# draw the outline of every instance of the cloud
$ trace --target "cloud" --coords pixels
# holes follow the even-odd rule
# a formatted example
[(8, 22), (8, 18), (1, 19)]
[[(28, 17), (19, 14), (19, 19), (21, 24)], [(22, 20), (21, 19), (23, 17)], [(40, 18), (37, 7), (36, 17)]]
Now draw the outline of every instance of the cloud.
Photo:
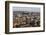
[(13, 7), (13, 11), (23, 11), (34, 12), (40, 12), (40, 8), (36, 7), (38, 8), (34, 7)]

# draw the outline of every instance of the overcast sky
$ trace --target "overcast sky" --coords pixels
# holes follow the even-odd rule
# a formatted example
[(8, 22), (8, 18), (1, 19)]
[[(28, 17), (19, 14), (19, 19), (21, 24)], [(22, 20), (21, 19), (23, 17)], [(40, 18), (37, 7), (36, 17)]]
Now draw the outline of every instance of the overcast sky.
[(34, 12), (40, 12), (40, 8), (32, 7), (13, 7), (13, 11), (23, 11)]

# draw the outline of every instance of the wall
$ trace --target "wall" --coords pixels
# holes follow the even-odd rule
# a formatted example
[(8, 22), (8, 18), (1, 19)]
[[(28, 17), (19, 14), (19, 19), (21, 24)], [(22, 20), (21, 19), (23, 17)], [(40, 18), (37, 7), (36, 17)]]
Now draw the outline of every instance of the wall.
[[(0, 0), (0, 35), (15, 35), (15, 34), (5, 34), (5, 2), (6, 0)], [(21, 33), (21, 34), (16, 34), (16, 35), (46, 35), (46, 29), (45, 32), (37, 32), (37, 33)], [(28, 1), (28, 2), (41, 2), (41, 3), (45, 3), (45, 6), (46, 6), (46, 0), (15, 0), (15, 1), (24, 1), (25, 2), (25, 1)], [(46, 16), (45, 16), (45, 21), (46, 21)], [(45, 13), (46, 13), (46, 10)], [(46, 7), (45, 8), (46, 9)], [(12, 0), (13, 1), (13, 0)], [(46, 14), (45, 14), (46, 15)], [(46, 22), (45, 23), (46, 23)], [(46, 25), (46, 24), (45, 25)]]

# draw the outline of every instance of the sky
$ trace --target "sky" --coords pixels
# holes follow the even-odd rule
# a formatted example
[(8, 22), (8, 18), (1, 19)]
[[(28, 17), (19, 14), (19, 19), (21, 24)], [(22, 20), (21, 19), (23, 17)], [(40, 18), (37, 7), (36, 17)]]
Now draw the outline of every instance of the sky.
[(40, 12), (40, 8), (36, 7), (38, 8), (34, 7), (13, 7), (13, 11), (23, 11), (34, 12)]

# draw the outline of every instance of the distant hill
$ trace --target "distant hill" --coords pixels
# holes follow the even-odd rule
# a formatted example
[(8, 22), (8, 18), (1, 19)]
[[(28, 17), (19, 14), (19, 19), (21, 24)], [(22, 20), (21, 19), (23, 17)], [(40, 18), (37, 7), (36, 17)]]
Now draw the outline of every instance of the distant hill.
[(33, 15), (40, 15), (40, 12), (33, 12), (21, 11), (15, 11), (14, 10), (13, 15), (21, 14), (25, 14), (30, 15), (28, 14)]

